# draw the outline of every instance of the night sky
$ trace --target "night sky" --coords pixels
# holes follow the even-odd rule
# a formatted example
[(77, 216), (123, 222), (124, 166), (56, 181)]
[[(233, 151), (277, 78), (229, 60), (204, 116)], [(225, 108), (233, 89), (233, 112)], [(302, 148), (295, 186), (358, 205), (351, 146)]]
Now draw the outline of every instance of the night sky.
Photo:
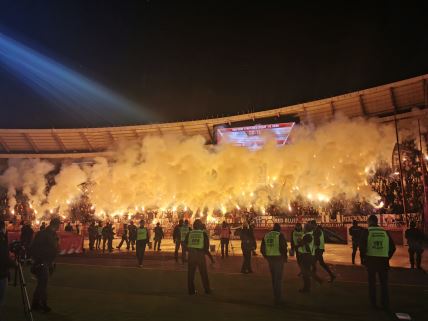
[[(428, 73), (428, 29), (427, 8), (416, 5), (406, 8), (390, 4), (376, 7), (373, 2), (352, 7), (340, 8), (323, 4), (300, 6), (279, 6), (278, 2), (256, 1), (252, 4), (229, 1), (110, 1), (38, 1), (0, 0), (0, 31), (40, 52), (97, 81), (141, 106), (141, 113), (148, 109), (159, 116), (152, 121), (167, 121), (190, 120), (256, 111), (328, 97)], [(95, 116), (64, 109), (44, 99), (0, 65), (0, 128), (39, 128), (88, 127), (140, 123), (139, 118), (132, 121), (109, 115)]]

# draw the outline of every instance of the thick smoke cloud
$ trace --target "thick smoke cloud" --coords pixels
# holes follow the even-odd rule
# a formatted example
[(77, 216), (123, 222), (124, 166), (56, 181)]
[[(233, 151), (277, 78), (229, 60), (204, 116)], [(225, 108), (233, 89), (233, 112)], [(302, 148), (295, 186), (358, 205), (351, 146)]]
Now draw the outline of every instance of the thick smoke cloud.
[(343, 193), (349, 198), (360, 197), (375, 203), (379, 197), (367, 183), (368, 171), (381, 161), (389, 162), (395, 139), (393, 127), (381, 125), (361, 119), (338, 118), (315, 129), (301, 125), (293, 130), (290, 145), (278, 148), (272, 140), (263, 148), (255, 151), (229, 145), (207, 146), (203, 137), (151, 136), (139, 141), (123, 141), (116, 146), (112, 158), (96, 158), (93, 165), (64, 165), (55, 179), (56, 184), (52, 187), (47, 196), (42, 193), (46, 183), (43, 176), (53, 168), (47, 162), (22, 160), (9, 166), (7, 170), (0, 178), (0, 183), (9, 189), (10, 206), (14, 206), (14, 194), (17, 189), (27, 187), (26, 195), (31, 195), (31, 201), (42, 213), (54, 208), (66, 212), (68, 205), (79, 198), (85, 189), (98, 214), (121, 214), (146, 208), (202, 210), (207, 207), (210, 214), (213, 210), (227, 211), (233, 208), (252, 207), (262, 212), (272, 203), (287, 207), (290, 201), (300, 195), (318, 202), (325, 202), (335, 196)]
[(35, 205), (38, 206), (46, 201), (46, 174), (47, 174), (54, 169), (54, 165), (46, 161), (41, 161), (37, 159), (26, 159), (22, 160), (16, 159), (10, 159), (8, 163), (8, 167), (4, 173), (0, 177), (0, 185), (1, 185), (7, 188), (8, 201), (9, 207), (13, 210), (17, 202), (15, 197), (18, 190), (21, 190), (24, 195), (29, 199), (31, 206)]

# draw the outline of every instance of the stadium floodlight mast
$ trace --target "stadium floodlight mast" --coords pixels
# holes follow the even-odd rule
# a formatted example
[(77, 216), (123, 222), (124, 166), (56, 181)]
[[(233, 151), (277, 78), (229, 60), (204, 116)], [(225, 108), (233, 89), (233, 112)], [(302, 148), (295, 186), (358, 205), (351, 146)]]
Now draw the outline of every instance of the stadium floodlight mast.
[(106, 115), (111, 119), (120, 121), (125, 120), (137, 122), (145, 122), (152, 121), (156, 119), (154, 114), (142, 108), (135, 103), (115, 93), (111, 90), (97, 82), (48, 57), (9, 37), (0, 32), (0, 68), (4, 68), (40, 95), (62, 109), (82, 115), (86, 113), (94, 114), (104, 120)]

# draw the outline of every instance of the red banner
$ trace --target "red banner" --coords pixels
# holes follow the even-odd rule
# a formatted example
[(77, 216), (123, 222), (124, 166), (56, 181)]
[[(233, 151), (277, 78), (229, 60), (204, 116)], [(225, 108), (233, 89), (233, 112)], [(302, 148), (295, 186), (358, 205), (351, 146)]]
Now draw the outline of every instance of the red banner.
[(59, 245), (60, 255), (70, 254), (77, 253), (82, 253), (83, 249), (83, 242), (84, 238), (83, 236), (68, 232), (59, 232), (57, 234), (59, 238)]
[[(68, 232), (57, 232), (59, 239), (59, 254), (62, 255), (77, 253), (82, 253), (83, 249), (83, 236)], [(20, 232), (10, 231), (8, 234), (8, 239), (9, 243), (10, 243), (16, 240), (20, 240)]]

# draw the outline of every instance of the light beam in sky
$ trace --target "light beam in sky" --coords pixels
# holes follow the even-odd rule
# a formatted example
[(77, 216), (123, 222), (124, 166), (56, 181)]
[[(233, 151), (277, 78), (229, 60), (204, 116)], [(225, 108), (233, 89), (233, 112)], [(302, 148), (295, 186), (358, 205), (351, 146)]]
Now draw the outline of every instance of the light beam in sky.
[(6, 69), (36, 92), (44, 97), (56, 106), (66, 111), (85, 117), (88, 113), (97, 115), (102, 119), (109, 119), (110, 121), (146, 122), (154, 120), (154, 115), (150, 112), (144, 109), (93, 80), (90, 79), (54, 60), (0, 33), (0, 66)]

